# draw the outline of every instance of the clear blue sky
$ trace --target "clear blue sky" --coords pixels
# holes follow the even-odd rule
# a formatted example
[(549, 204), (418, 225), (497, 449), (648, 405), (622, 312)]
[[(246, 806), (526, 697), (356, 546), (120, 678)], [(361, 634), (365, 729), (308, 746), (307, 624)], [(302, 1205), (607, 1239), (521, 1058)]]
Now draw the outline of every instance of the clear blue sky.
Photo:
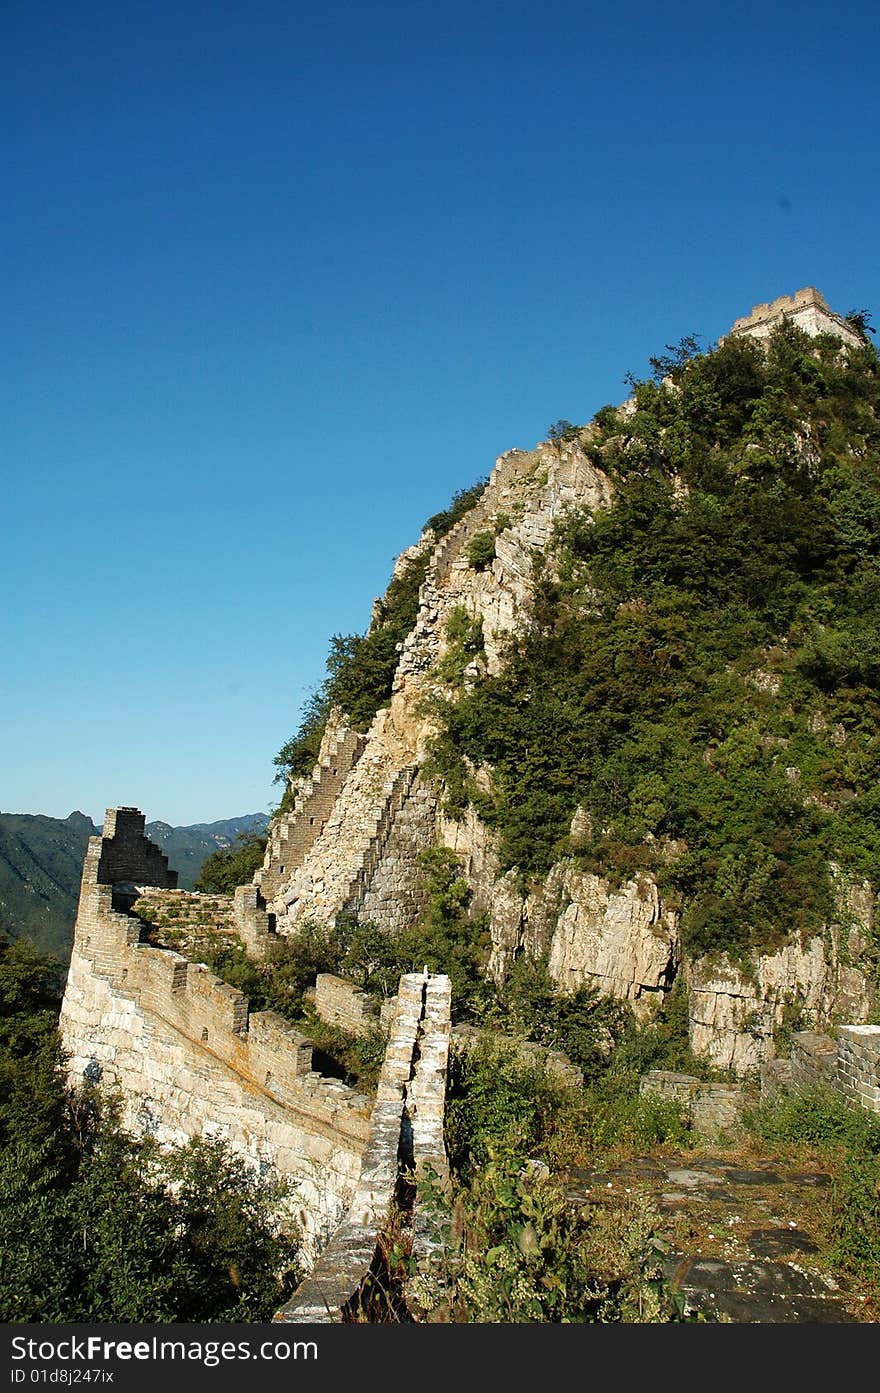
[(875, 0), (828, 3), (515, 3), (260, 3), (7, 0), (0, 18), (2, 397), (2, 632), (0, 809), (62, 816), (128, 802), (176, 825), (267, 809), (279, 797), (271, 762), (322, 676), (329, 635), (363, 630), (397, 553), (416, 539), (423, 522), (511, 447), (532, 448), (561, 416), (579, 422), (625, 395), (625, 372), (647, 373), (647, 357), (692, 331), (712, 342), (756, 302), (815, 283), (838, 311), (880, 308), (878, 256), (880, 17)]

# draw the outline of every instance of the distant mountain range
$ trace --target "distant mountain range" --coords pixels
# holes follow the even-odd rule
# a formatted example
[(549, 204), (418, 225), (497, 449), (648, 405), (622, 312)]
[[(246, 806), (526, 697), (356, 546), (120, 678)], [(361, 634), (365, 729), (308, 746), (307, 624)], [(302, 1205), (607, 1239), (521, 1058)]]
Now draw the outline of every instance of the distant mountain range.
[[(83, 812), (76, 811), (63, 820), (41, 815), (0, 813), (0, 929), (12, 938), (26, 937), (43, 950), (52, 952), (65, 961), (69, 955), (78, 900), (83, 860), (89, 838), (101, 832)], [(268, 822), (267, 814), (257, 813), (213, 822), (175, 828), (161, 820), (146, 824), (146, 834), (167, 854), (170, 866), (178, 871), (180, 888), (192, 889), (207, 856), (232, 844), (241, 832), (264, 830)]]

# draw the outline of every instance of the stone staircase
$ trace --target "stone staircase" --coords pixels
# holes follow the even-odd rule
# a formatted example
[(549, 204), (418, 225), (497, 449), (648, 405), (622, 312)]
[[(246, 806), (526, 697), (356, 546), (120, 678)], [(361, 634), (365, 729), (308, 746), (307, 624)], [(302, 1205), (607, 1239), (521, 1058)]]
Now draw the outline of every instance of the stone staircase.
[(266, 902), (271, 901), (279, 894), (291, 872), (301, 865), (319, 837), (335, 805), (343, 784), (365, 748), (367, 737), (345, 727), (340, 727), (322, 749), (319, 761), (308, 776), (300, 780), (293, 807), (273, 823), (262, 868), (254, 877)]

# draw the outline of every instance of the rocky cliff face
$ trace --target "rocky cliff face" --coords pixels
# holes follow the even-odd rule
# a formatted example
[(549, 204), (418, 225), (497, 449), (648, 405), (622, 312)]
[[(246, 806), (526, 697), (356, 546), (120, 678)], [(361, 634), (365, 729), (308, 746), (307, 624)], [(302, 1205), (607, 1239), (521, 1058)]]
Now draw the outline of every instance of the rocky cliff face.
[[(271, 838), (258, 880), (283, 934), (308, 917), (326, 920), (345, 910), (364, 912), (391, 931), (421, 903), (417, 853), (439, 841), (437, 797), (418, 775), (433, 728), (423, 702), (438, 688), (438, 668), (449, 648), (449, 618), (460, 610), (481, 623), (484, 648), (479, 660), (489, 672), (498, 669), (503, 638), (529, 620), (534, 562), (543, 555), (556, 520), (569, 505), (601, 508), (611, 497), (610, 483), (589, 461), (580, 444), (543, 445), (531, 453), (513, 451), (499, 458), (480, 501), (437, 543), (429, 532), (399, 560), (398, 565), (426, 552), (430, 555), (416, 623), (402, 647), (390, 706), (379, 711), (363, 741), (357, 742), (336, 721), (327, 727), (315, 771), (296, 785), (294, 810)], [(483, 570), (468, 561), (467, 544), (480, 532), (495, 533), (495, 557)], [(334, 787), (332, 803), (323, 806), (319, 791)]]
[(874, 992), (868, 975), (858, 967), (871, 928), (873, 897), (869, 884), (841, 887), (839, 898), (841, 921), (830, 926), (825, 934), (796, 939), (775, 953), (758, 956), (748, 971), (722, 957), (719, 961), (700, 959), (687, 965), (691, 1019), (691, 1041), (694, 1051), (741, 1074), (754, 1070), (775, 1053), (774, 1037), (781, 1027), (810, 1028), (833, 1020), (859, 1024), (866, 1021), (873, 1007)]
[[(600, 510), (612, 500), (611, 482), (586, 455), (589, 427), (576, 439), (501, 456), (478, 503), (438, 542), (429, 531), (397, 561), (399, 569), (416, 557), (429, 556), (416, 623), (402, 646), (390, 705), (378, 712), (367, 734), (359, 737), (335, 720), (327, 728), (316, 768), (296, 785), (294, 809), (276, 824), (258, 880), (281, 933), (294, 933), (305, 919), (328, 921), (341, 912), (358, 912), (391, 933), (415, 920), (423, 901), (419, 852), (436, 844), (454, 849), (472, 888), (474, 910), (487, 914), (492, 944), (489, 972), (500, 980), (517, 954), (547, 953), (551, 975), (564, 992), (586, 983), (630, 1002), (641, 1019), (682, 969), (690, 988), (692, 1044), (697, 1051), (741, 1073), (755, 1068), (774, 1051), (773, 1033), (799, 1009), (803, 1021), (814, 1023), (834, 1015), (864, 1022), (871, 1008), (871, 988), (855, 966), (871, 888), (849, 892), (857, 929), (837, 930), (758, 959), (747, 971), (726, 962), (683, 962), (677, 911), (665, 903), (651, 875), (641, 874), (617, 888), (568, 859), (558, 862), (540, 885), (523, 892), (515, 872), (501, 873), (490, 833), (471, 808), (459, 822), (444, 817), (436, 791), (421, 773), (433, 727), (424, 700), (443, 686), (440, 667), (450, 648), (450, 619), (462, 613), (482, 626), (483, 649), (464, 670), (464, 682), (479, 671), (498, 671), (505, 637), (529, 623), (536, 561), (544, 561), (555, 522), (572, 506)], [(494, 557), (484, 566), (474, 565), (468, 547), (479, 533), (494, 534)]]

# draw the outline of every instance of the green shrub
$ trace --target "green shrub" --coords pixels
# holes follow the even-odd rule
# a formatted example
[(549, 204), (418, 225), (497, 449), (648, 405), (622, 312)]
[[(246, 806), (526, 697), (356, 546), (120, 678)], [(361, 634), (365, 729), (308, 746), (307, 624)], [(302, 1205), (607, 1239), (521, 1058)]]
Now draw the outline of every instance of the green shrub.
[[(262, 866), (268, 839), (266, 835), (253, 832), (241, 832), (231, 847), (221, 849), (211, 854), (202, 865), (199, 877), (194, 886), (196, 891), (212, 893), (232, 893), (237, 886), (250, 883), (253, 879), (254, 872)], [(170, 906), (168, 910), (169, 916), (178, 914), (176, 906)]]
[(491, 530), (482, 530), (474, 533), (467, 543), (465, 550), (465, 556), (468, 563), (473, 569), (480, 571), (485, 570), (495, 557), (495, 532)]
[(465, 1178), (485, 1163), (493, 1147), (502, 1146), (533, 1156), (552, 1139), (561, 1110), (572, 1098), (571, 1089), (560, 1083), (538, 1064), (524, 1063), (510, 1046), (495, 1044), (488, 1035), (473, 1049), (462, 1052), (455, 1051), (451, 1055), (444, 1126), (450, 1161), (456, 1173)]
[(446, 626), (447, 650), (438, 665), (438, 674), (445, 681), (456, 686), (462, 685), (465, 670), (484, 650), (482, 616), (473, 617), (464, 606), (456, 606), (450, 613)]
[(589, 1206), (575, 1209), (568, 1204), (564, 1184), (531, 1163), (528, 1153), (509, 1146), (493, 1146), (480, 1170), (449, 1198), (429, 1181), (422, 1186), (422, 1204), (429, 1213), (438, 1242), (430, 1268), (413, 1285), (429, 1321), (480, 1323), (659, 1322), (678, 1318), (678, 1310), (662, 1279), (662, 1245), (657, 1236), (658, 1216), (641, 1197), (621, 1204), (613, 1214)]

